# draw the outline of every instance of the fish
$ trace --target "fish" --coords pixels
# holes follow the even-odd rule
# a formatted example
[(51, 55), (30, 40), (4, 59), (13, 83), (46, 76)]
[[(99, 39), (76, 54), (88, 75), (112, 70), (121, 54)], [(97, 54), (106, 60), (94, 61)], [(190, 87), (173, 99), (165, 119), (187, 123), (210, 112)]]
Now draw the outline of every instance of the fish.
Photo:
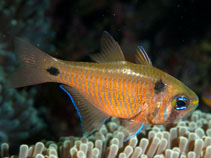
[(209, 85), (203, 92), (201, 98), (202, 100), (205, 104), (206, 105), (209, 107), (211, 107), (211, 88)]
[(104, 31), (101, 40), (101, 46), (100, 53), (91, 55), (91, 58), (96, 62), (86, 62), (66, 61), (55, 58), (42, 51), (26, 41), (19, 39), (15, 39), (15, 51), (17, 55), (18, 65), (16, 71), (9, 75), (8, 80), (10, 87), (15, 88), (49, 82), (55, 82), (60, 83), (60, 88), (69, 96), (73, 103), (81, 121), (84, 137), (97, 130), (111, 117), (116, 117), (120, 119), (123, 125), (129, 132), (124, 141), (128, 140), (139, 133), (146, 125), (151, 124), (155, 125), (166, 124), (182, 118), (195, 110), (199, 104), (199, 100), (197, 95), (180, 81), (167, 73), (153, 66), (151, 60), (142, 46), (138, 46), (136, 50), (136, 62), (131, 62), (127, 61), (119, 44), (107, 31)]

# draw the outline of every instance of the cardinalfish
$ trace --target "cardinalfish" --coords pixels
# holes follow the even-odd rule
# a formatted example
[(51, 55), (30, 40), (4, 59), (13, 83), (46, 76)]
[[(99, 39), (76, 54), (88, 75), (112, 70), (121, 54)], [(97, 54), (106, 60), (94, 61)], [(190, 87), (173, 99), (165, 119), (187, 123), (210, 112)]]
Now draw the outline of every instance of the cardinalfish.
[(125, 139), (125, 141), (135, 135), (147, 124), (165, 124), (182, 118), (193, 111), (197, 107), (199, 102), (196, 94), (190, 89), (177, 79), (153, 66), (151, 61), (146, 52), (141, 45), (137, 47), (136, 60), (134, 63), (126, 61), (121, 48), (117, 42), (113, 39), (109, 33), (105, 31), (101, 40), (101, 53), (91, 56), (95, 62), (83, 62), (65, 61), (54, 58), (33, 46), (29, 43), (20, 39), (16, 39), (16, 48), (19, 64), (16, 71), (9, 77), (9, 83), (12, 88), (20, 87), (47, 82), (54, 82), (61, 83), (60, 88), (70, 96), (82, 122), (82, 126), (85, 136), (100, 128), (103, 123), (110, 117), (116, 117), (120, 118), (123, 125), (130, 133)]

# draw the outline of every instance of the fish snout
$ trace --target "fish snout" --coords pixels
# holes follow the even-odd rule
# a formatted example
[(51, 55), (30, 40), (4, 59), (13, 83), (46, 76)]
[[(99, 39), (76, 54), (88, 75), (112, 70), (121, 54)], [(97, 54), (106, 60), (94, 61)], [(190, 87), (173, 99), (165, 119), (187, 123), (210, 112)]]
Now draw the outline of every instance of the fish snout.
[(190, 101), (190, 106), (191, 110), (192, 110), (196, 109), (199, 105), (199, 99), (197, 95), (195, 98)]

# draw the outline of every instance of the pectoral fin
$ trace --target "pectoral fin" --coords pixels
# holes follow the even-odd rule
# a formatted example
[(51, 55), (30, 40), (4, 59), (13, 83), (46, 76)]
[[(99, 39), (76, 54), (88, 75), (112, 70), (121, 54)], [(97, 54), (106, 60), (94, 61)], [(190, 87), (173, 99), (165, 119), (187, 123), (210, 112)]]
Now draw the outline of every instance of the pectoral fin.
[(104, 113), (98, 109), (93, 105), (75, 89), (66, 85), (60, 85), (60, 87), (70, 98), (73, 103), (81, 121), (81, 125), (83, 130), (84, 136), (87, 136), (94, 132), (96, 130), (100, 128), (109, 117), (109, 116)]
[(129, 139), (135, 136), (143, 129), (144, 125), (144, 123), (142, 123), (131, 120), (124, 119), (123, 121), (122, 119), (122, 124), (125, 128), (126, 129), (129, 131), (129, 136), (128, 136), (122, 141), (125, 142), (129, 140)]

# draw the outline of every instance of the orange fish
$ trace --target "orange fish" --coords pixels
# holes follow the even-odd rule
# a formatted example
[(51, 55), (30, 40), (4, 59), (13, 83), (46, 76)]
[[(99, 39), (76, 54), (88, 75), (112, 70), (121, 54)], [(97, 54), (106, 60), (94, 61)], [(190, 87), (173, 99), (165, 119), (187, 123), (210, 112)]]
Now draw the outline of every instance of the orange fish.
[(91, 57), (97, 62), (77, 62), (60, 60), (52, 57), (25, 41), (18, 39), (16, 43), (16, 48), (19, 64), (17, 71), (10, 76), (9, 81), (11, 87), (20, 87), (47, 82), (55, 82), (62, 83), (61, 88), (69, 95), (75, 106), (83, 125), (84, 134), (88, 134), (100, 128), (103, 123), (110, 117), (117, 117), (122, 119), (123, 125), (130, 131), (130, 135), (125, 140), (135, 135), (143, 128), (144, 124), (165, 124), (182, 118), (194, 110), (198, 105), (198, 98), (196, 94), (177, 79), (166, 73), (152, 66), (151, 61), (147, 54), (141, 46), (137, 47), (136, 63), (127, 62), (118, 43), (105, 31), (101, 40), (101, 53)]

